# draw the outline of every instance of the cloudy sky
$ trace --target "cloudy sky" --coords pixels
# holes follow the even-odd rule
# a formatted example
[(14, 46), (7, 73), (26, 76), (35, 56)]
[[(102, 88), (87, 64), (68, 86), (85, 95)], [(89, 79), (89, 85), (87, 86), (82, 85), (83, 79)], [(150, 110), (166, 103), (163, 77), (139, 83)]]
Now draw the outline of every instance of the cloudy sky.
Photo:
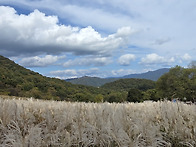
[(178, 65), (185, 67), (192, 61), (196, 59), (196, 0), (100, 0), (16, 0), (0, 0), (0, 54), (13, 60), (17, 63), (27, 68), (47, 76), (62, 78), (62, 79), (83, 76), (112, 77), (121, 76), (133, 73), (140, 73), (166, 67), (171, 67)]

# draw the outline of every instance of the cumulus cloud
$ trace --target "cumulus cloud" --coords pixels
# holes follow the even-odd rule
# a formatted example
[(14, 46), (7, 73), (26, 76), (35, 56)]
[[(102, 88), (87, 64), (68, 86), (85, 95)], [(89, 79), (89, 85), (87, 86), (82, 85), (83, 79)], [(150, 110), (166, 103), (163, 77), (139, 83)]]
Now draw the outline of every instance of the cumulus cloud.
[(154, 53), (146, 55), (146, 57), (142, 58), (140, 63), (145, 65), (149, 65), (162, 64), (169, 65), (174, 62), (175, 62), (175, 61), (174, 57), (168, 58), (163, 57), (158, 55)]
[(19, 61), (19, 64), (23, 65), (21, 66), (30, 67), (42, 67), (51, 65), (58, 61), (60, 59), (62, 59), (66, 57), (64, 56), (59, 56), (45, 55), (47, 56), (39, 57), (40, 56), (29, 57), (23, 58), (23, 59)]
[[(77, 62), (82, 66), (81, 62), (87, 66), (107, 65), (107, 60), (103, 57), (107, 57), (112, 54), (116, 57), (118, 52), (126, 54), (130, 52), (137, 54), (137, 58), (142, 57), (139, 65), (133, 60), (129, 62), (134, 65), (132, 68), (143, 70), (141, 65), (148, 65), (147, 67), (152, 69), (166, 65), (184, 65), (192, 59), (196, 58), (195, 42), (196, 38), (194, 29), (196, 24), (195, 13), (196, 0), (187, 1), (169, 0), (162, 1), (150, 0), (149, 1), (143, 0), (138, 1), (136, 0), (112, 0), (108, 1), (98, 0), (82, 0), (78, 1), (74, 0), (55, 0), (0, 0), (0, 5), (7, 5), (14, 6), (16, 10), (10, 7), (6, 7), (0, 6), (0, 54), (13, 58), (14, 57), (22, 54), (26, 56), (38, 56), (44, 58), (39, 55), (60, 55), (64, 52), (72, 55), (65, 64), (65, 67), (78, 66)], [(98, 55), (99, 59), (90, 59), (91, 64), (81, 56), (74, 56), (73, 54), (77, 55), (92, 56)], [(110, 69), (118, 69), (120, 65), (128, 65), (128, 61), (121, 64), (118, 59), (119, 65), (110, 66)], [(101, 70), (109, 76), (114, 74)], [(24, 10), (25, 14), (20, 14)], [(158, 53), (153, 55), (149, 53)], [(145, 58), (142, 54), (146, 54)], [(20, 11), (16, 12), (17, 8)]]
[(73, 60), (69, 60), (63, 64), (64, 67), (68, 67), (79, 66), (103, 66), (111, 63), (112, 61), (110, 57), (101, 57), (87, 56), (83, 58), (77, 58)]
[(131, 29), (129, 27), (121, 28), (115, 34), (111, 34), (106, 37), (101, 37), (103, 36), (90, 26), (83, 28), (67, 26), (59, 24), (57, 16), (47, 16), (43, 13), (38, 10), (35, 10), (31, 13), (27, 15), (20, 14), (22, 15), (17, 14), (16, 10), (10, 7), (0, 6), (0, 30), (3, 35), (0, 36), (1, 49), (0, 53), (9, 55), (30, 54), (46, 53), (47, 54), (58, 54), (64, 52), (71, 52), (77, 55), (92, 55), (96, 54), (101, 55), (109, 55), (113, 51), (118, 48), (126, 42), (131, 33)]
[[(0, 4), (9, 5), (15, 5), (20, 8), (22, 6), (31, 10), (38, 9), (50, 14), (52, 13), (57, 15), (67, 23), (82, 26), (87, 26), (89, 25), (106, 33), (115, 31), (119, 28), (125, 25), (132, 26), (134, 29), (140, 31), (131, 40), (133, 44), (140, 47), (159, 50), (163, 53), (172, 52), (174, 55), (177, 51), (179, 52), (183, 52), (185, 48), (190, 49), (195, 47), (195, 30), (196, 20), (194, 19), (195, 15), (195, 8), (196, 2), (195, 0), (185, 1), (180, 1), (176, 0), (172, 1), (168, 0), (162, 1), (150, 0), (147, 2), (144, 0), (136, 1), (138, 0), (131, 0), (127, 1), (115, 0), (106, 1), (100, 0), (84, 0), (78, 1), (74, 0), (70, 1), (70, 0), (65, 1), (61, 0), (53, 1), (55, 0), (36, 0), (32, 1), (28, 0), (17, 0), (17, 2), (14, 0), (1, 0)], [(5, 49), (3, 54), (8, 54)]]
[(125, 66), (126, 66), (130, 65), (131, 61), (134, 61), (136, 57), (135, 56), (134, 54), (127, 54), (120, 56), (118, 60), (119, 64)]

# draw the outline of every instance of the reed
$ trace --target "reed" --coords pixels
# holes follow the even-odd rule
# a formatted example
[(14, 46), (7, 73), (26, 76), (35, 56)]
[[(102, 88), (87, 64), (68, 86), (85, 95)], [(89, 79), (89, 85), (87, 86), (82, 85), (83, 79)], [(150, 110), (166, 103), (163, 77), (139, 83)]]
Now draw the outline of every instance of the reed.
[(188, 105), (180, 102), (174, 103), (169, 101), (134, 103), (90, 103), (46, 101), (30, 99), (6, 99), (1, 96), (0, 101), (0, 147), (73, 147), (77, 146), (112, 147), (116, 146), (123, 147), (135, 147), (137, 146), (142, 147), (151, 146), (156, 147), (163, 146), (168, 147), (179, 146), (186, 147), (196, 146), (196, 105)]

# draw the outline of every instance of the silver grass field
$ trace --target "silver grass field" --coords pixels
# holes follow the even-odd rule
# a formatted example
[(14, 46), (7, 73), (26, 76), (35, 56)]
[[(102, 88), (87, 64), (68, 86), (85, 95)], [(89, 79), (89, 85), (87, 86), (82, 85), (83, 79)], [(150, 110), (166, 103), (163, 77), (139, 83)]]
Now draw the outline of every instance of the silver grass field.
[(0, 95), (0, 147), (90, 147), (138, 147), (196, 147), (196, 105), (188, 105), (181, 102), (174, 103), (169, 101), (134, 103), (90, 103), (68, 102), (46, 101), (30, 99), (7, 99)]

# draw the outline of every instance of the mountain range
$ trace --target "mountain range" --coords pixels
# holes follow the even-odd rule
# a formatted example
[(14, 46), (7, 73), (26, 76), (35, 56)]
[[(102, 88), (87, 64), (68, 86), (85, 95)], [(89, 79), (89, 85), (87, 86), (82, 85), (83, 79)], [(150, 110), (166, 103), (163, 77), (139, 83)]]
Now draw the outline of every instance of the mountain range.
[(170, 69), (168, 68), (163, 68), (153, 71), (149, 71), (144, 73), (136, 74), (132, 74), (126, 75), (122, 77), (112, 78), (104, 78), (94, 77), (84, 76), (80, 78), (68, 79), (65, 80), (73, 84), (87, 85), (88, 86), (99, 87), (107, 83), (113, 82), (120, 79), (128, 79), (132, 78), (139, 79), (145, 79), (149, 80), (156, 81), (164, 74), (168, 72), (169, 72)]

